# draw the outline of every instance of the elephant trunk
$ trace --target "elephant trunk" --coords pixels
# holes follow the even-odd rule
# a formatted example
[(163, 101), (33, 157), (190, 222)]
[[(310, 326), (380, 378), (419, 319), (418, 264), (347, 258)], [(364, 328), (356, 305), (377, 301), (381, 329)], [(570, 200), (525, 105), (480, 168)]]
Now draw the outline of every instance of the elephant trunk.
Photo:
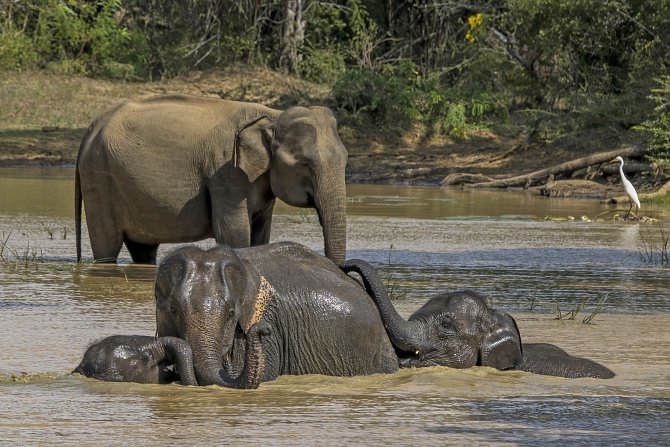
[(179, 374), (182, 385), (198, 386), (194, 371), (192, 351), (190, 345), (185, 341), (176, 337), (167, 336), (159, 338), (159, 347), (165, 352), (165, 356), (170, 362), (175, 364), (175, 371)]
[(340, 266), (345, 273), (354, 272), (358, 273), (362, 279), (366, 290), (377, 306), (388, 336), (391, 341), (397, 348), (417, 355), (430, 349), (422, 336), (423, 330), (423, 326), (420, 322), (407, 321), (402, 318), (397, 312), (391, 302), (384, 285), (381, 279), (372, 266), (365, 261), (357, 259), (347, 261)]
[(251, 329), (245, 336), (246, 340), (245, 356), (243, 369), (237, 377), (232, 376), (223, 366), (222, 346), (220, 340), (215, 340), (216, 337), (204, 335), (190, 342), (193, 346), (193, 365), (197, 382), (200, 386), (215, 385), (230, 388), (257, 388), (263, 380), (265, 371), (265, 357), (263, 351), (259, 331)]
[(314, 199), (319, 218), (323, 231), (325, 256), (337, 263), (345, 262), (346, 254), (346, 187), (344, 177), (334, 179), (325, 172), (315, 173), (315, 190)]

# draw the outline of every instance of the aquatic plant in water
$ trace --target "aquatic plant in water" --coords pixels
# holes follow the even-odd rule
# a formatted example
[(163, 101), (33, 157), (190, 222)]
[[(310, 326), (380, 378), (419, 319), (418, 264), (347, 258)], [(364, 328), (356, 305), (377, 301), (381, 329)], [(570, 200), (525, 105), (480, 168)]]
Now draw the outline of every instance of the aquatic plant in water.
[(643, 230), (641, 227), (639, 234), (640, 238), (639, 249), (641, 260), (646, 263), (666, 267), (670, 266), (670, 237), (665, 232), (662, 220), (658, 222), (658, 235), (650, 234), (650, 230)]

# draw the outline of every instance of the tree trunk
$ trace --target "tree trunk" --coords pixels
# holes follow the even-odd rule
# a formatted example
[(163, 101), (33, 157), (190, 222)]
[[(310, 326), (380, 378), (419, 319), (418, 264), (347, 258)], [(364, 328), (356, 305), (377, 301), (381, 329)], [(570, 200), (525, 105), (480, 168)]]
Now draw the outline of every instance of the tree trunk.
[(301, 59), (300, 48), (301, 50), (304, 40), (306, 23), (303, 17), (303, 0), (286, 0), (285, 15), (282, 30), (282, 51), (279, 62), (280, 66), (288, 73), (295, 74), (299, 74), (299, 63)]

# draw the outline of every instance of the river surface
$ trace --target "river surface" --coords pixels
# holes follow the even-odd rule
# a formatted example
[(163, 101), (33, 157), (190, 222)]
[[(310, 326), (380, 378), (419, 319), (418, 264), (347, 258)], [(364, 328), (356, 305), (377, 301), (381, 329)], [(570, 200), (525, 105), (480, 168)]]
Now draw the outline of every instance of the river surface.
[[(663, 242), (670, 233), (670, 208), (643, 204), (642, 214), (660, 220), (649, 223), (612, 220), (613, 208), (594, 201), (540, 198), (523, 192), (478, 191), (402, 186), (349, 185), (348, 194), (348, 256), (366, 259), (381, 269), (400, 312), (407, 317), (435, 291), (470, 288), (489, 295), (493, 305), (515, 315), (524, 341), (555, 343), (574, 355), (592, 358), (611, 368), (618, 376), (610, 380), (559, 378), (481, 368), (459, 370), (440, 367), (402, 371), (398, 374), (348, 378), (312, 376), (284, 377), (251, 390), (101, 382), (70, 374), (90, 342), (112, 334), (154, 335), (153, 267), (133, 266), (125, 249), (117, 267), (93, 266), (86, 230), (83, 235), (84, 264), (76, 265), (73, 217), (73, 170), (65, 168), (0, 169), (0, 327), (4, 336), (0, 357), (0, 445), (384, 445), (555, 446), (574, 445), (670, 445), (670, 268), (662, 266)], [(293, 240), (322, 251), (321, 231), (315, 213), (279, 205), (275, 213), (272, 241)], [(159, 257), (171, 247), (160, 247)]]

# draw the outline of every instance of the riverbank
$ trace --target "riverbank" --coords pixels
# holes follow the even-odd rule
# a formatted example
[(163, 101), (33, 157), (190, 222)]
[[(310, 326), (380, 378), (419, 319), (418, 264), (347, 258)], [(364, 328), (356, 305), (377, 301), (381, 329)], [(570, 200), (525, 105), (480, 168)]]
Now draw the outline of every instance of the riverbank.
[[(110, 107), (126, 99), (169, 93), (185, 93), (220, 97), (234, 100), (259, 102), (275, 108), (284, 108), (294, 105), (332, 104), (328, 88), (260, 68), (237, 67), (221, 72), (195, 73), (184, 77), (163, 81), (137, 83), (48, 74), (44, 72), (17, 73), (4, 76), (0, 83), (0, 166), (43, 165), (71, 165), (75, 163), (80, 140), (86, 128), (95, 117)], [(461, 139), (453, 139), (409, 133), (401, 136), (376, 129), (361, 129), (346, 125), (346, 119), (341, 119), (340, 134), (349, 151), (347, 178), (351, 182), (426, 184), (440, 184), (448, 175), (465, 174), (471, 178), (501, 179), (521, 175), (597, 153), (621, 150), (642, 144), (639, 133), (631, 131), (594, 130), (564, 136), (550, 142), (534, 141), (525, 134), (509, 135), (480, 130)], [(538, 194), (604, 199), (623, 194), (616, 166), (599, 165), (540, 179), (538, 184), (528, 183), (521, 187), (545, 186)], [(666, 182), (664, 175), (655, 175), (650, 165), (640, 157), (626, 159), (628, 176), (640, 192), (653, 192)], [(548, 190), (545, 183), (560, 181)], [(343, 115), (343, 111), (335, 110), (336, 114)]]

